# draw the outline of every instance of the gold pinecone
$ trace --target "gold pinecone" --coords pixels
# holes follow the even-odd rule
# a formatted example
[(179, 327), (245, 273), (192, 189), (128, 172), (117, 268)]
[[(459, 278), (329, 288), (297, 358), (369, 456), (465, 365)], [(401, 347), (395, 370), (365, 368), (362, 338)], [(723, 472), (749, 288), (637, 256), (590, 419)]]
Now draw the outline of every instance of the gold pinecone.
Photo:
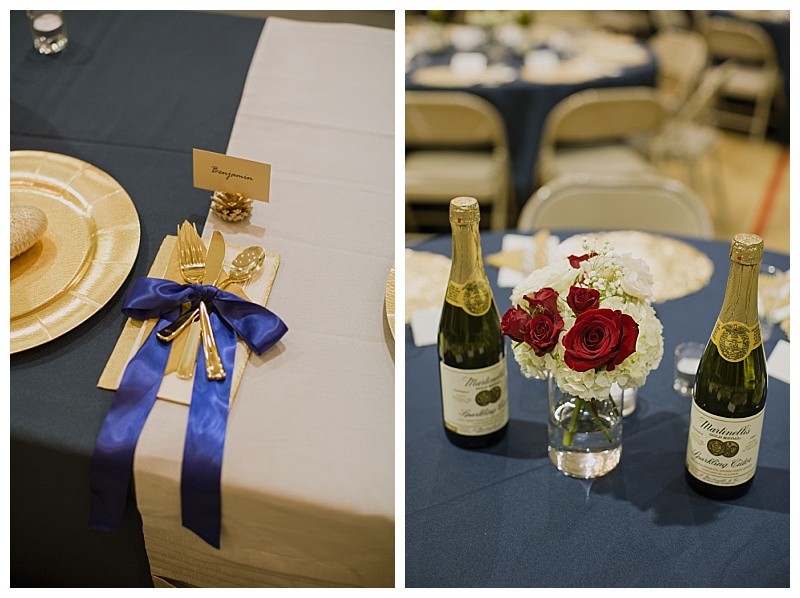
[(217, 191), (211, 197), (213, 211), (217, 213), (222, 219), (231, 222), (236, 222), (241, 221), (251, 216), (253, 200), (245, 197), (238, 193), (230, 193)]

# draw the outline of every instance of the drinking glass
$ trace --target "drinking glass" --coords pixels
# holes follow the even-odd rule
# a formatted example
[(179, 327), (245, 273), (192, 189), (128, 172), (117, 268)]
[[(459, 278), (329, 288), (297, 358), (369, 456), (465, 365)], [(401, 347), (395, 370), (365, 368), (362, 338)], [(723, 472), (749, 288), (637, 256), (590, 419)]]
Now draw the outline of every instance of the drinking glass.
[(780, 308), (784, 305), (788, 306), (789, 287), (787, 282), (785, 273), (770, 264), (762, 263), (759, 270), (758, 301), (758, 309), (762, 340), (766, 342), (771, 338), (774, 327), (785, 315)]
[(673, 388), (681, 395), (685, 397), (691, 397), (693, 392), (698, 365), (705, 348), (702, 344), (695, 342), (686, 342), (680, 344), (675, 348), (674, 357), (674, 379)]
[(67, 32), (63, 11), (57, 10), (27, 10), (27, 15), (35, 49), (42, 54), (56, 54), (62, 51), (67, 45), (68, 41)]

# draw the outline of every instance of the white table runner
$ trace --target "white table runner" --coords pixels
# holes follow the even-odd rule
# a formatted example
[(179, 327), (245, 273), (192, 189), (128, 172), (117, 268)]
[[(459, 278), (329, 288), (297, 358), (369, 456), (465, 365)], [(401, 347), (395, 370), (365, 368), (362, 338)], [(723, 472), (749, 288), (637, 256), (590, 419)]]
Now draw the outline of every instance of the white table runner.
[(222, 476), (222, 549), (213, 549), (180, 525), (179, 477), (188, 408), (158, 401), (139, 440), (134, 470), (137, 496), (152, 573), (158, 585), (231, 586), (394, 586), (394, 364), (391, 338), (384, 313), (385, 289), (394, 254), (394, 32), (354, 25), (303, 23), (272, 18), (267, 21), (253, 57), (227, 151), (229, 155), (272, 164), (271, 203), (256, 203), (250, 222), (229, 225), (210, 212), (204, 231), (205, 239), (218, 229), (229, 243), (242, 247), (257, 244), (282, 257), (268, 307), (283, 319), (290, 330), (280, 344), (261, 357), (252, 356), (229, 418)]

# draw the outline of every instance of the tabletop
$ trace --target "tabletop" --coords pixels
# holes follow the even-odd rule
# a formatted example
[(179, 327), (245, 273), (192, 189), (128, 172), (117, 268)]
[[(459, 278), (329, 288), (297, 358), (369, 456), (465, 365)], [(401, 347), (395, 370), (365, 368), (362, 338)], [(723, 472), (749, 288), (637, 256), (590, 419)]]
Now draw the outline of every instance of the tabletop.
[[(10, 356), (11, 484), (11, 586), (152, 586), (156, 578), (161, 584), (209, 585), (239, 582), (255, 585), (384, 585), (393, 581), (394, 512), (393, 439), (393, 355), (383, 304), (392, 259), (393, 135), (381, 124), (392, 120), (392, 85), (382, 76), (371, 78), (380, 95), (362, 115), (362, 127), (336, 126), (344, 103), (319, 92), (295, 95), (289, 103), (273, 87), (268, 94), (248, 79), (264, 40), (265, 20), (187, 11), (68, 11), (69, 46), (58, 56), (41, 56), (34, 51), (24, 12), (11, 12), (11, 150), (39, 150), (65, 154), (90, 163), (114, 177), (129, 194), (139, 216), (142, 242), (130, 275), (112, 299), (82, 325), (45, 344)], [(214, 229), (208, 191), (193, 187), (192, 148), (226, 154), (234, 144), (236, 155), (273, 164), (272, 204), (255, 209), (275, 220), (223, 231), (232, 242), (270, 242), (269, 250), (283, 257), (268, 305), (282, 315), (295, 335), (281, 350), (248, 365), (229, 423), (223, 479), (223, 544), (224, 558), (186, 530), (151, 499), (154, 495), (179, 508), (175, 464), (181, 460), (158, 443), (182, 443), (182, 434), (160, 426), (167, 407), (158, 404), (141, 437), (134, 468), (137, 476), (119, 532), (100, 532), (89, 527), (89, 459), (113, 394), (96, 386), (126, 320), (120, 310), (126, 289), (135, 278), (146, 276), (162, 242), (186, 218), (208, 237)], [(301, 278), (300, 270), (338, 276), (338, 286), (356, 278), (338, 274), (343, 264), (372, 279), (354, 294), (353, 313), (326, 330), (324, 346), (348, 338), (360, 353), (369, 352), (372, 375), (361, 377), (362, 384), (374, 383), (369, 396), (332, 379), (330, 389), (313, 376), (301, 377), (292, 391), (267, 396), (265, 377), (281, 378), (275, 369), (308, 371), (315, 339), (296, 313), (309, 314), (316, 295), (280, 287)], [(367, 71), (394, 59), (390, 32), (374, 35), (371, 28), (341, 25), (334, 31), (316, 23), (293, 38), (302, 42), (273, 62), (261, 58), (257, 65), (288, 66), (291, 73), (314, 73), (292, 66), (309, 46), (318, 67), (337, 77), (342, 74), (326, 63), (314, 40), (349, 37), (351, 44), (338, 45), (337, 61), (366, 37), (380, 49), (368, 54)], [(374, 207), (374, 236), (362, 236), (350, 251), (332, 251), (339, 242), (337, 219), (362, 212), (362, 202)], [(300, 130), (263, 131), (271, 125), (259, 114), (261, 97), (318, 117), (316, 124), (294, 119)], [(354, 412), (370, 418), (366, 434), (352, 434), (334, 450), (320, 451), (310, 438), (328, 439), (345, 419), (349, 427), (357, 424)], [(266, 461), (258, 426), (285, 428), (277, 446), (281, 461)], [(330, 147), (340, 135), (370, 153), (359, 162), (358, 152), (336, 154)], [(280, 145), (268, 149), (242, 134), (233, 135), (236, 123)], [(314, 370), (323, 376), (348, 356), (341, 351)], [(271, 542), (281, 542), (283, 549), (266, 551), (263, 530), (253, 523), (272, 526)], [(312, 486), (316, 468), (326, 468), (332, 481)], [(277, 495), (264, 499), (272, 474), (277, 481)], [(296, 548), (298, 534), (311, 539), (306, 553)], [(360, 478), (372, 481), (372, 492), (358, 492)], [(368, 454), (369, 459), (341, 459), (343, 452)], [(375, 99), (370, 84), (362, 88), (365, 103)], [(252, 523), (239, 527), (231, 507)], [(350, 76), (361, 76), (357, 51)], [(181, 550), (189, 548), (204, 558), (187, 559)], [(315, 550), (316, 570), (302, 559)], [(370, 177), (361, 176), (363, 163), (370, 162)], [(351, 361), (345, 370), (352, 373), (363, 365)], [(339, 304), (330, 301), (319, 315)], [(351, 88), (335, 86), (346, 97)], [(358, 538), (363, 549), (349, 546)]]
[[(590, 88), (641, 86), (655, 86), (657, 67), (655, 55), (645, 43), (631, 42), (630, 55), (636, 58), (632, 64), (618, 63), (612, 71), (603, 73), (602, 65), (596, 75), (589, 74), (576, 80), (560, 81), (557, 75), (552, 79), (525, 79), (523, 58), (506, 47), (494, 61), (512, 68), (508, 80), (458, 85), (458, 79), (446, 85), (436, 83), (433, 77), (420, 81), (418, 75), (430, 66), (448, 65), (457, 52), (453, 46), (447, 46), (435, 52), (419, 52), (408, 65), (405, 80), (406, 90), (440, 90), (467, 91), (487, 100), (497, 108), (505, 122), (513, 174), (513, 184), (516, 206), (520, 210), (535, 189), (534, 173), (545, 119), (556, 104), (575, 92)], [(546, 36), (537, 47), (541, 49), (549, 48)], [(571, 38), (570, 32), (561, 32), (561, 37)], [(558, 35), (551, 34), (549, 39), (556, 39)], [(564, 49), (558, 55), (564, 59)]]
[[(664, 358), (639, 391), (636, 410), (624, 419), (622, 463), (607, 476), (588, 482), (564, 476), (553, 467), (547, 455), (547, 384), (525, 379), (512, 359), (508, 364), (510, 419), (507, 438), (493, 447), (471, 452), (450, 445), (442, 430), (436, 346), (415, 347), (410, 327), (406, 325), (406, 587), (444, 586), (625, 587), (777, 587), (789, 585), (789, 385), (771, 376), (758, 471), (748, 496), (726, 503), (711, 501), (693, 493), (683, 480), (690, 402), (672, 390), (672, 349), (683, 341), (707, 342), (722, 302), (728, 270), (730, 243), (680, 238), (712, 259), (715, 268), (709, 284), (691, 295), (653, 305), (664, 327)], [(501, 315), (510, 307), (510, 289), (497, 287), (497, 268), (485, 267)], [(442, 236), (414, 246), (414, 250), (450, 255), (450, 237)], [(500, 250), (503, 233), (482, 234), (483, 257)], [(766, 252), (764, 260), (788, 270), (789, 256)], [(779, 329), (765, 345), (767, 357), (784, 335)], [(720, 548), (732, 535), (739, 539), (736, 550)]]
[[(255, 20), (187, 12), (105, 12), (77, 11), (68, 13), (69, 48), (58, 56), (46, 57), (34, 52), (24, 12), (11, 12), (10, 49), (11, 150), (45, 150), (73, 156), (108, 172), (128, 191), (142, 217), (139, 254), (128, 281), (146, 275), (162, 240), (185, 218), (201, 227), (206, 217), (206, 192), (192, 187), (192, 146), (224, 153), (248, 67), (264, 22)], [(95, 387), (125, 320), (120, 310), (124, 293), (117, 293), (109, 303), (82, 326), (47, 344), (12, 356), (10, 365), (11, 481), (11, 584), (140, 586), (152, 584), (141, 529), (141, 518), (130, 500), (122, 531), (112, 535), (88, 528), (88, 462), (107, 409), (108, 392)], [(191, 44), (197, 31), (208, 43)], [(184, 190), (177, 198), (170, 188), (175, 184)], [(230, 94), (211, 93), (216, 89), (239, 90)]]

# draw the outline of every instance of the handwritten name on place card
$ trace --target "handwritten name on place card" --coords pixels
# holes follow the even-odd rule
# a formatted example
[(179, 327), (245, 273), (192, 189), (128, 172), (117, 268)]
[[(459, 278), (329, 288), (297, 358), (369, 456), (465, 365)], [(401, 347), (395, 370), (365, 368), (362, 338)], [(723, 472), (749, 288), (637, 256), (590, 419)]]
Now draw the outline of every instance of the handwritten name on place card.
[(193, 149), (194, 173), (194, 186), (198, 188), (229, 193), (239, 193), (245, 197), (260, 201), (269, 202), (271, 165), (202, 150)]

